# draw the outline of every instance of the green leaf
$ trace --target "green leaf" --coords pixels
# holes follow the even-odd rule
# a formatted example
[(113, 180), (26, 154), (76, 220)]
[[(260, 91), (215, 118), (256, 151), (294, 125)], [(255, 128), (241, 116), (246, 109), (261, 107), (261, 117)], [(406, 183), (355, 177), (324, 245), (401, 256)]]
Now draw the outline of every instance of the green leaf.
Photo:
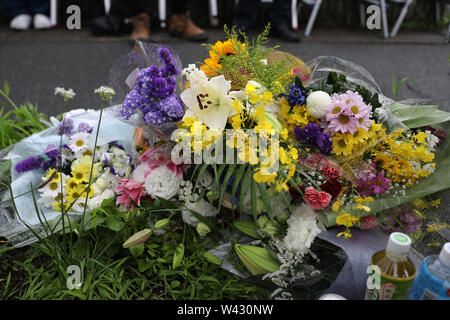
[(233, 222), (234, 227), (235, 227), (240, 231), (245, 234), (255, 239), (261, 239), (261, 237), (257, 231), (258, 228), (256, 224), (250, 221), (235, 221), (236, 222)]
[(145, 249), (145, 247), (143, 243), (140, 243), (140, 244), (130, 247), (129, 248), (130, 252), (134, 257), (138, 257), (142, 255)]
[(184, 255), (185, 247), (183, 243), (182, 243), (178, 245), (173, 256), (173, 261), (172, 265), (173, 269), (176, 269), (180, 265)]
[(201, 167), (201, 168), (198, 174), (194, 185), (193, 192), (195, 192), (197, 188), (198, 184), (200, 180), (200, 179), (206, 170), (209, 164), (208, 163), (204, 163)]
[(109, 229), (117, 232), (121, 230), (122, 230), (125, 225), (125, 224), (120, 218), (114, 217), (109, 217), (105, 219), (105, 226)]
[(221, 204), (227, 185), (229, 180), (236, 167), (236, 164), (232, 164), (234, 165), (230, 165), (227, 170), (224, 178), (220, 192), (219, 199), (219, 205), (218, 209), (220, 212), (220, 210), (222, 203)]
[(235, 179), (233, 183), (231, 195), (232, 202), (234, 202), (234, 199), (236, 195), (237, 190), (241, 181), (246, 168), (246, 165), (242, 164), (241, 166), (240, 164), (234, 179), (235, 177)]
[(253, 217), (255, 222), (257, 221), (258, 212), (257, 207), (257, 199), (258, 201), (257, 194), (257, 183), (253, 177), (252, 175), (250, 176), (251, 182), (251, 209)]
[(251, 166), (248, 166), (248, 169), (243, 178), (242, 183), (240, 195), (239, 200), (239, 209), (242, 215), (243, 211), (243, 206), (245, 194), (248, 192), (248, 187), (250, 183), (250, 179), (252, 179), (251, 173), (252, 171)]
[(258, 183), (257, 185), (261, 195), (261, 198), (268, 213), (271, 220), (273, 220), (273, 212), (271, 204), (269, 195), (267, 191), (266, 184), (264, 183)]
[(145, 259), (139, 259), (138, 262), (138, 268), (139, 272), (143, 273), (144, 272), (148, 270), (152, 265), (153, 264), (149, 261)]
[(190, 209), (185, 208), (192, 213), (191, 214), (200, 221), (204, 223), (212, 230), (218, 232), (219, 230), (217, 226), (213, 223), (206, 217), (205, 217), (198, 213)]

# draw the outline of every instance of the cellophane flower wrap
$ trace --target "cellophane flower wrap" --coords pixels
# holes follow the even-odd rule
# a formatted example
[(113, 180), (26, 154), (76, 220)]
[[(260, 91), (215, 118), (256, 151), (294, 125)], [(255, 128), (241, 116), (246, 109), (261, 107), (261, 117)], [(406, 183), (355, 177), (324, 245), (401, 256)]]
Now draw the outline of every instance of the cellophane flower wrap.
[[(103, 112), (96, 148), (95, 142), (100, 111), (79, 109), (66, 113), (62, 121), (53, 123), (48, 129), (30, 136), (2, 151), (1, 169), (2, 183), (0, 190), (0, 236), (6, 237), (14, 246), (22, 246), (39, 240), (30, 229), (34, 229), (40, 237), (48, 236), (48, 225), (59, 231), (62, 227), (62, 218), (70, 217), (73, 222), (77, 221), (85, 214), (101, 206), (103, 199), (115, 199), (116, 194), (114, 189), (118, 178), (127, 178), (132, 168), (131, 154), (134, 128), (116, 118), (113, 110), (106, 108)], [(88, 183), (91, 176), (91, 184), (88, 191)]]

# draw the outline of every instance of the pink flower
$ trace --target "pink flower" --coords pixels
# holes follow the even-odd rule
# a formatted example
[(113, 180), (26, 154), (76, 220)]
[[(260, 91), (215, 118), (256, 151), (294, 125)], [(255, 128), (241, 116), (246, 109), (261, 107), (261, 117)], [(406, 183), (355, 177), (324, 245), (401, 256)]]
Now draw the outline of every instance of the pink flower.
[(159, 149), (151, 148), (150, 148), (143, 154), (142, 154), (138, 161), (145, 162), (152, 168), (153, 167), (158, 167), (166, 164), (170, 162), (170, 154), (168, 151)]
[(130, 208), (132, 210), (135, 208), (134, 203), (139, 204), (143, 193), (143, 184), (132, 180), (126, 179), (122, 179), (118, 178), (119, 183), (116, 187), (115, 190), (118, 195), (116, 202), (117, 205), (122, 205), (126, 209)]
[(376, 227), (377, 225), (377, 223), (375, 219), (371, 216), (366, 216), (362, 218), (361, 219), (361, 227), (363, 230), (372, 229)]
[(322, 191), (318, 191), (313, 188), (313, 187), (309, 187), (305, 189), (305, 200), (308, 205), (312, 208), (317, 210), (328, 206), (332, 198), (332, 197), (329, 193)]
[(332, 102), (327, 108), (327, 114), (321, 126), (325, 127), (326, 132), (330, 132), (333, 135), (338, 132), (346, 133), (347, 132), (353, 134), (358, 128), (362, 128), (368, 130), (371, 124), (372, 106), (365, 104), (362, 98), (357, 92), (353, 92), (349, 90), (344, 94), (333, 94), (331, 98)]

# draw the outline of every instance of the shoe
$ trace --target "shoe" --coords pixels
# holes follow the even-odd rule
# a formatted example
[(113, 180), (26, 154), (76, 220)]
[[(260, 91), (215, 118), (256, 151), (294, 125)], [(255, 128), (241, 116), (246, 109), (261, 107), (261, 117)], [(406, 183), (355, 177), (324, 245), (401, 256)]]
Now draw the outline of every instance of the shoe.
[(179, 15), (173, 15), (170, 22), (169, 33), (172, 37), (185, 38), (190, 41), (198, 42), (205, 41), (209, 38), (205, 31), (194, 24), (190, 17), (190, 13), (189, 12)]
[(29, 29), (31, 22), (32, 19), (30, 15), (26, 14), (21, 14), (15, 17), (14, 17), (10, 23), (10, 27), (11, 29), (20, 30), (25, 30)]
[(138, 15), (134, 16), (131, 18), (131, 22), (133, 27), (133, 30), (130, 36), (131, 39), (146, 40), (150, 39), (150, 18), (148, 14), (144, 12)]
[(51, 23), (50, 18), (43, 14), (35, 14), (33, 18), (33, 22), (34, 28), (38, 30), (43, 29), (47, 29), (51, 28)]
[(286, 41), (290, 42), (297, 43), (301, 42), (301, 38), (296, 35), (287, 25), (283, 24), (282, 25), (274, 26), (274, 28), (272, 29), (274, 36), (278, 37)]

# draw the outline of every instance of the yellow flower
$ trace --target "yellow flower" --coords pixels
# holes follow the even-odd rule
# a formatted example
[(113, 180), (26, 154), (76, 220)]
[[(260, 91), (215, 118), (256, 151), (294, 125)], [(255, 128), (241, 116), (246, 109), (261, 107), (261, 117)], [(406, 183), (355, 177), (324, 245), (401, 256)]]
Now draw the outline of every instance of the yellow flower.
[(350, 214), (348, 213), (342, 213), (336, 217), (336, 222), (338, 225), (342, 225), (348, 227), (352, 227), (358, 219)]
[(427, 137), (426, 133), (422, 132), (420, 132), (418, 133), (414, 135), (413, 134), (413, 138), (417, 143), (421, 144), (425, 142)]
[(441, 203), (441, 199), (440, 198), (432, 201), (430, 201), (430, 206), (433, 208), (439, 208)]
[(277, 178), (277, 173), (270, 173), (267, 168), (261, 167), (258, 171), (254, 173), (253, 177), (256, 182), (259, 183), (265, 182), (266, 183), (274, 183), (276, 176)]
[(351, 233), (347, 230), (347, 231), (339, 233), (338, 235), (337, 233), (337, 237), (344, 236), (345, 239), (348, 239), (352, 237)]
[(333, 142), (333, 146), (332, 153), (336, 154), (337, 155), (345, 155), (343, 156), (349, 155), (352, 153), (353, 145), (352, 141), (350, 137), (351, 135), (347, 134), (337, 133), (336, 135), (332, 137)]
[(337, 202), (336, 200), (332, 206), (332, 211), (334, 212), (338, 212), (340, 208), (341, 208), (343, 204), (342, 202), (338, 200)]

